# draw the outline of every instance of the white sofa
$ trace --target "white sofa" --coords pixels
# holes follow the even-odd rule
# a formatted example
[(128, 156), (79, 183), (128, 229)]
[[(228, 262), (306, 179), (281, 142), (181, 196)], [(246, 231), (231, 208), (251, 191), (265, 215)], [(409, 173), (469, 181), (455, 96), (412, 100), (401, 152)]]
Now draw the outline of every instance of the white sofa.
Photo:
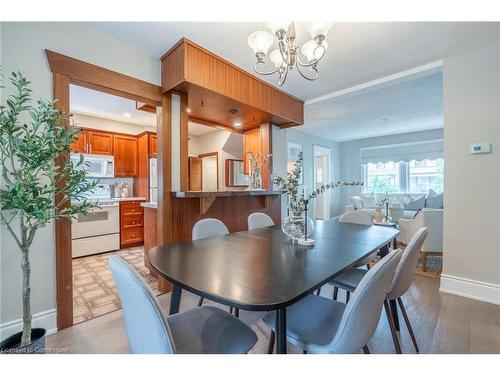
[[(382, 200), (385, 196), (385, 194), (377, 193), (373, 195), (374, 197), (373, 205), (369, 207), (356, 208), (369, 214), (373, 217), (375, 216), (375, 202)], [(399, 217), (405, 219), (412, 219), (416, 215), (417, 211), (415, 210), (404, 210), (404, 209), (399, 212)], [(389, 193), (388, 196), (390, 204), (394, 203), (398, 201), (402, 195), (401, 193)], [(345, 206), (345, 212), (352, 211), (356, 209), (352, 202)], [(420, 198), (426, 195), (424, 194), (411, 194), (410, 196), (414, 199)], [(354, 198), (359, 198), (358, 195), (350, 198), (351, 201)], [(385, 206), (382, 210), (382, 212), (385, 216)], [(391, 216), (390, 212), (388, 216)]]
[(425, 208), (418, 212), (414, 219), (399, 219), (399, 228), (400, 234), (397, 239), (404, 244), (408, 244), (408, 243), (415, 232), (422, 227), (427, 227), (429, 231), (427, 238), (422, 248), (422, 266), (424, 271), (426, 271), (427, 256), (442, 256), (443, 248), (443, 209)]

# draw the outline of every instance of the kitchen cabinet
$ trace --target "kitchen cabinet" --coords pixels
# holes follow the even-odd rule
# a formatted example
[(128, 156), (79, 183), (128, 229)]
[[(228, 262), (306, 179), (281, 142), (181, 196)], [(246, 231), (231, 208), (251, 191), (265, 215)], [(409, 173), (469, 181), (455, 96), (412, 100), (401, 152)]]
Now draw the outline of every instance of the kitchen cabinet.
[(150, 133), (148, 134), (149, 142), (149, 155), (153, 157), (156, 157), (157, 155), (157, 135), (155, 134)]
[(115, 177), (136, 177), (138, 173), (138, 140), (136, 136), (121, 135), (115, 134), (113, 145), (114, 149), (115, 171)]
[(113, 133), (97, 131), (86, 130), (82, 130), (78, 135), (78, 139), (72, 144), (70, 146), (71, 151), (76, 152), (90, 154), (109, 155), (113, 155)]
[(140, 205), (141, 201), (120, 201), (120, 248), (131, 246), (140, 245), (144, 243), (144, 218), (143, 209)]
[(73, 152), (82, 153), (86, 153), (87, 151), (88, 139), (88, 132), (89, 131), (83, 130), (78, 133), (78, 137), (76, 141), (73, 142), (70, 146), (70, 150)]
[(252, 152), (253, 154), (257, 154), (262, 153), (261, 142), (261, 135), (260, 128), (256, 128), (251, 130), (243, 132), (244, 138), (244, 156), (243, 154), (244, 160), (244, 174), (247, 175), (249, 174), (248, 166), (249, 160), (248, 152)]
[(113, 133), (104, 132), (88, 131), (88, 148), (87, 153), (92, 154), (109, 155), (113, 155)]

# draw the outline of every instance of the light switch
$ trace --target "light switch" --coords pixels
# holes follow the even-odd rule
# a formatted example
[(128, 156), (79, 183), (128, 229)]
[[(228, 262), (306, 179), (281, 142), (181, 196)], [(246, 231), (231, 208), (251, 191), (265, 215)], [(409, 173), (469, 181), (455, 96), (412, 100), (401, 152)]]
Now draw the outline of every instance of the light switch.
[(476, 143), (470, 145), (470, 154), (479, 154), (490, 153), (491, 151), (491, 144), (489, 143)]

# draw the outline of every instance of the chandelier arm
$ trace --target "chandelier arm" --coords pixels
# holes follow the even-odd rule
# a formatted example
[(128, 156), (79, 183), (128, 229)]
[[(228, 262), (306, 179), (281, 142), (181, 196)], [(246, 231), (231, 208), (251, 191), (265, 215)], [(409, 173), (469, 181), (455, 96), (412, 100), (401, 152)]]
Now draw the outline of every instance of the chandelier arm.
[(280, 67), (278, 67), (272, 71), (267, 72), (259, 70), (258, 67), (260, 65), (265, 65), (265, 62), (263, 61), (257, 61), (254, 65), (253, 67), (255, 72), (261, 75), (270, 75), (274, 74), (278, 71)]
[(312, 70), (315, 72), (314, 77), (309, 77), (307, 76), (301, 71), (300, 66), (301, 65), (297, 65), (297, 71), (299, 72), (301, 76), (307, 80), (312, 81), (316, 80), (319, 76), (319, 72), (315, 66), (312, 66), (311, 69)]
[(300, 57), (297, 55), (296, 59), (299, 65), (303, 67), (313, 67), (318, 64), (325, 55), (326, 53), (326, 49), (321, 45), (320, 45), (316, 47), (313, 52), (313, 56), (315, 56), (315, 53), (318, 48), (322, 48), (323, 50), (323, 52), (321, 56), (317, 59), (309, 63), (303, 63), (301, 60), (300, 62)]
[(282, 58), (286, 65), (290, 64), (289, 63), (289, 53), (287, 50), (285, 41), (282, 39), (281, 38), (278, 42), (279, 51), (280, 51)]
[(288, 66), (285, 65), (283, 69), (283, 72), (280, 72), (279, 80), (278, 82), (279, 86), (282, 86), (286, 80), (287, 79), (288, 71), (289, 71)]

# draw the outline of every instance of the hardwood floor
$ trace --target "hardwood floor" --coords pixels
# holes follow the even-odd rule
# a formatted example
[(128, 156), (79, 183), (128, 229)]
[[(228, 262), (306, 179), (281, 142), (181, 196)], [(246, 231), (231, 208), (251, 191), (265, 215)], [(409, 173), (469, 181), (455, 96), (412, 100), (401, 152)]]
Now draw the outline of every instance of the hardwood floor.
[[(414, 329), (421, 353), (500, 353), (500, 306), (489, 304), (439, 292), (439, 279), (416, 276), (415, 281), (403, 299)], [(47, 338), (47, 347), (67, 349), (69, 353), (129, 353), (120, 310), (89, 321), (81, 323), (52, 335)], [(240, 311), (240, 318), (252, 327), (259, 337), (257, 344), (250, 353), (266, 353), (270, 331), (261, 319), (264, 313)], [(371, 353), (395, 353), (386, 317), (382, 314), (378, 329), (368, 345)], [(401, 317), (402, 324), (400, 338), (403, 353), (414, 353), (412, 342)], [(181, 311), (195, 306), (199, 297), (184, 291), (181, 303)], [(160, 305), (168, 312), (170, 294), (159, 295)], [(329, 286), (323, 286), (320, 295), (331, 298), (334, 289)], [(299, 349), (289, 344), (289, 353), (303, 353)], [(339, 300), (344, 300), (344, 294), (339, 291)]]

